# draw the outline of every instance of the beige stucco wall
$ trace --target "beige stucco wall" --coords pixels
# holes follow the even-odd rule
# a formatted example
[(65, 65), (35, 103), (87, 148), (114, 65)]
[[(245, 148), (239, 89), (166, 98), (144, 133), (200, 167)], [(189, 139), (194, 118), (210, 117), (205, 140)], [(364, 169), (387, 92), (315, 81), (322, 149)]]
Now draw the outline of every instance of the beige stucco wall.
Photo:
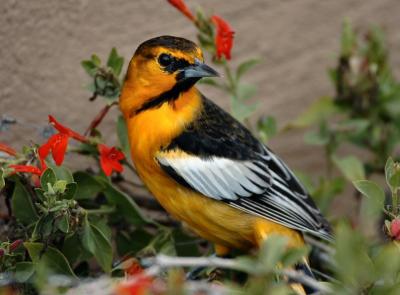
[[(170, 34), (195, 39), (195, 29), (164, 0), (24, 0), (0, 0), (0, 115), (7, 114), (20, 120), (21, 124), (12, 128), (12, 132), (0, 133), (0, 140), (16, 146), (38, 138), (37, 126), (45, 126), (47, 114), (51, 113), (68, 125), (82, 132), (102, 105), (101, 100), (92, 103), (88, 102), (89, 93), (82, 87), (88, 80), (78, 62), (95, 52), (104, 57), (114, 45), (126, 57), (130, 57), (140, 42), (157, 35)], [(265, 61), (248, 76), (248, 82), (257, 84), (260, 89), (256, 98), (264, 103), (258, 114), (268, 113), (277, 116), (280, 127), (301, 112), (307, 105), (320, 96), (333, 93), (326, 74), (327, 67), (333, 64), (334, 53), (338, 50), (341, 21), (347, 16), (357, 27), (364, 28), (371, 23), (382, 25), (386, 31), (394, 68), (398, 69), (400, 64), (400, 2), (396, 0), (354, 0), (350, 1), (292, 0), (279, 1), (263, 0), (187, 0), (189, 6), (194, 7), (198, 4), (206, 9), (219, 14), (229, 21), (237, 32), (233, 56), (237, 61), (253, 56), (259, 56)], [(301, 133), (291, 133), (278, 136), (270, 144), (291, 166), (318, 174), (320, 170), (318, 153), (303, 143)], [(115, 111), (101, 126), (110, 145), (114, 140), (114, 123), (116, 116)], [(208, 96), (224, 107), (228, 107), (228, 98), (206, 89)]]

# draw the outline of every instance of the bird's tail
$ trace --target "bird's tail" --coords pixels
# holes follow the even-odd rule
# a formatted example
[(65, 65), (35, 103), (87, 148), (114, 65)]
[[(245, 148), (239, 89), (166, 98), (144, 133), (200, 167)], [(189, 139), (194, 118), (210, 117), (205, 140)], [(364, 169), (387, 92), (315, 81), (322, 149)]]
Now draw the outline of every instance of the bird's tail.
[[(295, 281), (289, 279), (289, 282), (291, 287), (297, 294), (302, 295), (308, 295), (313, 294), (318, 292), (319, 291), (307, 285), (301, 284), (301, 282)], [(302, 262), (296, 264), (295, 266), (295, 270), (301, 272), (306, 276), (315, 279), (315, 277), (312, 271), (306, 258), (304, 258)]]

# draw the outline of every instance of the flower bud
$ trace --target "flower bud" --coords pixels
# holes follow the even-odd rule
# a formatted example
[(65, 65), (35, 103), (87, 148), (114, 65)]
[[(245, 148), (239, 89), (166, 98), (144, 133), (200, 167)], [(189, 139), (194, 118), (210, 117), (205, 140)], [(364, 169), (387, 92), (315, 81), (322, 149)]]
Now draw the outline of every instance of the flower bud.
[(21, 239), (17, 239), (19, 240), (16, 240), (12, 243), (11, 244), (9, 250), (10, 248), (10, 252), (11, 252), (15, 250), (21, 245), (23, 241)]
[(4, 256), (5, 252), (5, 250), (4, 249), (0, 249), (0, 258)]
[(392, 220), (390, 228), (391, 235), (394, 240), (400, 241), (400, 220), (399, 218), (395, 218), (397, 219)]

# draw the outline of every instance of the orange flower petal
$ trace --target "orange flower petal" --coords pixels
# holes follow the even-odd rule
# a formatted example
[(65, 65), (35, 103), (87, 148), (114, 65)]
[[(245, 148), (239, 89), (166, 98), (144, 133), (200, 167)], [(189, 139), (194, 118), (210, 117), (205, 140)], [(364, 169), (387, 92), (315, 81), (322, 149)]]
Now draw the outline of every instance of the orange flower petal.
[(87, 141), (86, 137), (61, 124), (56, 120), (53, 116), (49, 115), (49, 123), (50, 123), (55, 127), (53, 128), (57, 129), (60, 133), (65, 134), (75, 139), (76, 140), (83, 142), (85, 142)]
[(17, 153), (14, 149), (5, 144), (1, 143), (0, 144), (0, 151), (4, 152), (10, 155), (11, 156), (15, 156)]
[(216, 25), (217, 31), (215, 39), (216, 49), (216, 56), (219, 60), (223, 55), (228, 60), (232, 59), (231, 58), (231, 51), (233, 46), (233, 42), (234, 32), (231, 27), (225, 20), (220, 17), (216, 15), (214, 15), (211, 19), (214, 24)]
[(168, 0), (168, 2), (176, 8), (183, 14), (192, 21), (195, 21), (195, 17), (186, 5), (183, 0)]

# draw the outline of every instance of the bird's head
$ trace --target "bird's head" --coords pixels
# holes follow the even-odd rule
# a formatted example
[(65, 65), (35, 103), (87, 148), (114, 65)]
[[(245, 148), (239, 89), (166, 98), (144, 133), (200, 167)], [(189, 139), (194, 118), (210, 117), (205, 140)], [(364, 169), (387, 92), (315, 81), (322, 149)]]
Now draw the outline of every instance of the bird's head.
[(130, 93), (134, 93), (138, 103), (149, 103), (153, 100), (163, 96), (167, 99), (174, 99), (181, 93), (189, 89), (200, 79), (204, 77), (209, 77), (218, 76), (217, 72), (209, 66), (205, 64), (202, 51), (195, 43), (186, 39), (172, 36), (161, 36), (146, 41), (139, 46), (130, 62), (127, 73), (121, 100), (123, 99), (125, 88), (128, 88)]

